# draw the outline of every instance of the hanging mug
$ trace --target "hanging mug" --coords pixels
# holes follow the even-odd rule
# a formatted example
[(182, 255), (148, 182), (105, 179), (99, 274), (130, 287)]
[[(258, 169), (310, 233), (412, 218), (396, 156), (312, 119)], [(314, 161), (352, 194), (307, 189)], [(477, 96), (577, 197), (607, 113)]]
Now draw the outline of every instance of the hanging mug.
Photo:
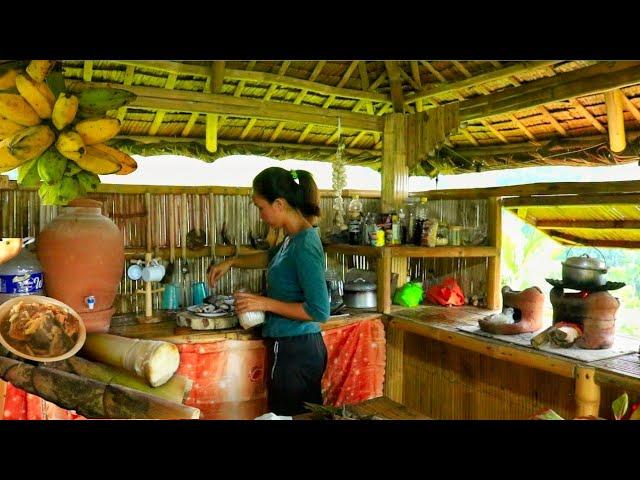
[(161, 280), (164, 276), (165, 272), (165, 268), (155, 259), (150, 262), (151, 263), (142, 270), (142, 280), (149, 282), (156, 282)]
[(131, 265), (130, 265), (127, 270), (127, 275), (130, 279), (135, 281), (139, 280), (142, 276), (142, 273), (143, 269), (139, 264), (135, 263)]

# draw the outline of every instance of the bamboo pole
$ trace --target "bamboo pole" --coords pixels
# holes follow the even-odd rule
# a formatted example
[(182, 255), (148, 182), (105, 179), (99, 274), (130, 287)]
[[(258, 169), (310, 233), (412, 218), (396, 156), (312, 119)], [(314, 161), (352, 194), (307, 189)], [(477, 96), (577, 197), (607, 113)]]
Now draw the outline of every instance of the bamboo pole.
[(215, 211), (215, 201), (213, 192), (208, 194), (209, 204), (209, 239), (210, 255), (215, 259), (216, 255), (215, 232), (215, 218), (216, 220)]
[(383, 249), (381, 256), (377, 261), (377, 310), (382, 313), (389, 314), (391, 309), (391, 295), (390, 291), (391, 285), (391, 256), (388, 249)]
[(126, 387), (114, 384), (109, 384), (51, 368), (31, 365), (20, 361), (0, 356), (0, 378), (11, 383), (15, 386), (64, 408), (75, 411), (88, 418), (149, 419), (196, 419), (200, 417), (199, 409), (173, 402)]
[(599, 416), (600, 394), (600, 389), (599, 385), (595, 383), (595, 368), (589, 367), (577, 366), (575, 374), (575, 388), (576, 410), (576, 416)]
[(149, 339), (137, 339), (102, 333), (89, 333), (81, 351), (81, 355), (92, 360), (123, 368), (142, 377), (153, 387), (161, 386), (170, 380), (179, 367), (180, 357), (178, 349), (173, 343)]
[(495, 249), (496, 255), (488, 258), (487, 281), (487, 308), (494, 310), (500, 310), (502, 303), (500, 267), (501, 263), (502, 229), (502, 206), (500, 198), (493, 197), (489, 199), (488, 237), (490, 246)]
[(175, 195), (171, 194), (169, 198), (169, 239), (170, 257), (170, 261), (173, 263), (175, 260), (175, 238), (176, 240), (175, 231), (175, 211), (176, 207), (175, 200)]
[(386, 355), (385, 378), (383, 389), (384, 396), (403, 404), (404, 380), (403, 372), (404, 370), (404, 344), (405, 332), (400, 329), (391, 327), (387, 324), (385, 325), (386, 337)]
[(95, 380), (106, 383), (113, 383), (134, 389), (167, 400), (179, 403), (186, 401), (193, 385), (193, 381), (187, 377), (176, 374), (165, 384), (157, 387), (150, 387), (143, 378), (133, 374), (124, 369), (108, 365), (90, 361), (77, 356), (73, 356), (63, 361), (51, 362), (45, 366), (64, 371)]
[(622, 98), (622, 94), (619, 89), (616, 89), (605, 92), (605, 98), (610, 147), (612, 151), (617, 153), (624, 151), (626, 147), (626, 143), (624, 119), (624, 102)]
[(181, 224), (181, 254), (184, 260), (186, 259), (187, 249), (186, 240), (187, 236), (188, 220), (187, 197), (186, 192), (181, 195)]

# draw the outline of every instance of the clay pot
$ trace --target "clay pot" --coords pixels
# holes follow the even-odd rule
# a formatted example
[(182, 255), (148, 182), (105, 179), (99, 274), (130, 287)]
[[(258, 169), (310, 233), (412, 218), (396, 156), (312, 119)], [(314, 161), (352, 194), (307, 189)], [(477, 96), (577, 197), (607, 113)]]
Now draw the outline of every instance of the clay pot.
[(87, 332), (105, 332), (109, 330), (112, 315), (116, 311), (112, 307), (124, 267), (124, 247), (122, 233), (113, 221), (101, 214), (101, 202), (84, 198), (74, 200), (54, 219), (41, 231), (38, 241), (38, 257), (43, 269), (47, 295), (65, 303), (79, 313), (85, 324)]

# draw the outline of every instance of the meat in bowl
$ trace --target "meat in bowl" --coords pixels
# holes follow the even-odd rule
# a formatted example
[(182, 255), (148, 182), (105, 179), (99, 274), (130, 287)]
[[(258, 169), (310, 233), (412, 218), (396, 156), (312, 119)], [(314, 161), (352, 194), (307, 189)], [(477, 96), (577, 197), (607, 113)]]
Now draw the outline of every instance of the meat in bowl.
[(5, 341), (17, 351), (32, 357), (45, 358), (59, 357), (73, 349), (78, 342), (81, 328), (79, 320), (64, 307), (50, 303), (31, 303), (27, 301), (19, 301), (10, 308), (8, 316), (0, 325), (0, 333)]

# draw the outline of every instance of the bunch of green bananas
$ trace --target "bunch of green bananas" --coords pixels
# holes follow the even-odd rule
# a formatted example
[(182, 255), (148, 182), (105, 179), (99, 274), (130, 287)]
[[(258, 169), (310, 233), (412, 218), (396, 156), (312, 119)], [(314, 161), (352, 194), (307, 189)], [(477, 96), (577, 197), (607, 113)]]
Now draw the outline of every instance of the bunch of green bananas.
[(0, 173), (18, 168), (18, 183), (23, 186), (35, 186), (41, 181), (39, 193), (44, 204), (65, 205), (73, 198), (95, 190), (100, 182), (98, 175), (117, 173), (123, 176), (136, 170), (137, 164), (129, 155), (104, 144), (119, 132), (121, 125), (118, 119), (107, 117), (107, 112), (115, 110), (134, 100), (136, 95), (126, 90), (109, 88), (86, 88), (76, 95), (65, 92), (65, 83), (61, 72), (50, 73), (56, 62), (51, 60), (32, 60), (26, 66), (21, 62), (9, 62), (0, 67)]

